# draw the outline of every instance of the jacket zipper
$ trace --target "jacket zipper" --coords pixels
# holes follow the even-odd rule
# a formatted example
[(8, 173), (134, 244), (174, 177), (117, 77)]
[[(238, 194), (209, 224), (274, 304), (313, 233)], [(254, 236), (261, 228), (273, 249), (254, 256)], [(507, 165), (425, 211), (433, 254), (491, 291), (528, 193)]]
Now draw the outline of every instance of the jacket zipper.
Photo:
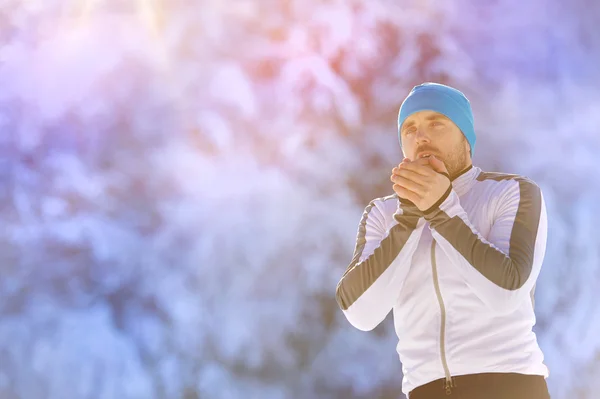
[(448, 366), (445, 351), (445, 331), (446, 313), (443, 300), (439, 286), (435, 253), (435, 247), (436, 243), (433, 239), (431, 249), (431, 259), (434, 285), (436, 293), (441, 310), (441, 318), (440, 341), (440, 349), (442, 364), (446, 375), (444, 386), (446, 394), (451, 396), (452, 388), (456, 387), (455, 382), (451, 376)]

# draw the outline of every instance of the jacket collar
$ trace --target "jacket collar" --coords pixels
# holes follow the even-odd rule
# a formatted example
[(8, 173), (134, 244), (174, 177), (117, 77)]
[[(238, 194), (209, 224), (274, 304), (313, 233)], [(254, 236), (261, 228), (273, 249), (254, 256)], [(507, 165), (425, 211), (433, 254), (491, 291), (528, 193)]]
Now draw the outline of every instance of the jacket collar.
[(479, 167), (476, 167), (471, 164), (452, 179), (452, 185), (455, 192), (460, 196), (466, 193), (471, 188), (475, 181), (476, 177), (480, 174), (481, 170)]

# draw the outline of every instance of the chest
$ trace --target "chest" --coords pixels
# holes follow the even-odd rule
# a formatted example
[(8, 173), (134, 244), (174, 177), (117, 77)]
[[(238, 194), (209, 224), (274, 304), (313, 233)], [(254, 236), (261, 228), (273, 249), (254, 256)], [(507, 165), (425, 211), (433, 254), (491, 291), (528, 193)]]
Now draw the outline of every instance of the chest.
[[(420, 236), (417, 247), (408, 266), (410, 268), (402, 292), (402, 302), (414, 300), (419, 301), (427, 301), (435, 294), (434, 286), (435, 279), (443, 291), (460, 292), (469, 290), (461, 290), (464, 280), (454, 272), (456, 268), (448, 267), (450, 260), (435, 241), (428, 223), (426, 223)], [(472, 226), (483, 238), (487, 239), (493, 227), (494, 215), (493, 204), (484, 202), (471, 196), (461, 197), (461, 207), (465, 210), (469, 222)]]

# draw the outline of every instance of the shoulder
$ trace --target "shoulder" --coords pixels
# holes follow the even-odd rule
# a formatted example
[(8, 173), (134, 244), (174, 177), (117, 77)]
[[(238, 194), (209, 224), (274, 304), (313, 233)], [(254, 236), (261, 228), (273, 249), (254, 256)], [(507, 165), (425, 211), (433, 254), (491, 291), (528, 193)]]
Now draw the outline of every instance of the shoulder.
[(506, 181), (513, 181), (522, 182), (528, 184), (537, 185), (533, 180), (526, 176), (515, 174), (504, 173), (498, 172), (491, 172), (481, 171), (477, 177), (477, 181), (483, 181), (490, 180), (499, 182)]
[(541, 190), (534, 180), (524, 175), (496, 172), (491, 172), (481, 171), (476, 179), (480, 182), (489, 183), (496, 188), (496, 194), (501, 195), (509, 195), (513, 194), (517, 195), (538, 196), (541, 194)]
[(392, 205), (396, 206), (398, 204), (398, 200), (399, 198), (397, 194), (387, 195), (389, 196), (380, 197), (376, 198), (371, 201), (369, 205), (385, 206), (389, 206), (388, 207)]
[(377, 214), (383, 217), (393, 216), (393, 214), (397, 211), (399, 198), (396, 193), (388, 196), (380, 197), (376, 198), (370, 201), (370, 202), (365, 209), (365, 215), (370, 214)]

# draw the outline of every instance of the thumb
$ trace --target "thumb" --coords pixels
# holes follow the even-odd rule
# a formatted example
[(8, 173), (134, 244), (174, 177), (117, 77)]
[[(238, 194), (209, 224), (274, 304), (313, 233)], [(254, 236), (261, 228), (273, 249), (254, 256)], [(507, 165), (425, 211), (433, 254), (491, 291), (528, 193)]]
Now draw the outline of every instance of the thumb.
[(445, 164), (434, 156), (430, 156), (429, 158), (429, 162), (431, 166), (435, 172), (448, 174), (447, 168), (446, 168)]

